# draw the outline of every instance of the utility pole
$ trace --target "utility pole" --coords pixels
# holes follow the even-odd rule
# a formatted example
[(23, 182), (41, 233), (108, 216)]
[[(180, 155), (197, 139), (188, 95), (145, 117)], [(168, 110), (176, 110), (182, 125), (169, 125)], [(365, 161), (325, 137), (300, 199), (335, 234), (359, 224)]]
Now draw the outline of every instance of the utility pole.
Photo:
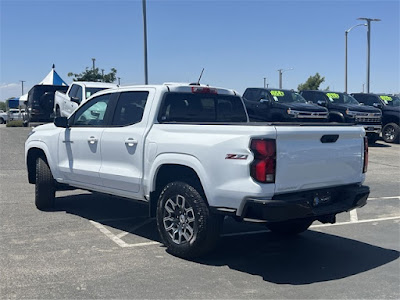
[(145, 83), (147, 86), (148, 82), (148, 73), (147, 54), (147, 30), (146, 11), (146, 0), (142, 0), (143, 16), (143, 21), (144, 39), (144, 67)]
[(117, 76), (118, 80), (118, 85), (120, 85), (120, 79), (122, 78), (118, 77)]
[(93, 63), (92, 68), (93, 72), (95, 69), (95, 60), (97, 59), (93, 58), (92, 59), (92, 65)]
[(23, 80), (20, 80), (20, 81), (22, 85), (22, 94), (21, 95), (25, 94), (24, 93), (24, 82), (27, 82)]
[(282, 73), (286, 71), (293, 70), (293, 68), (291, 68), (287, 69), (283, 70), (285, 69), (280, 69), (276, 70), (279, 72), (279, 88), (282, 89)]
[(358, 20), (363, 20), (367, 21), (367, 27), (368, 25), (367, 34), (367, 77), (366, 83), (367, 87), (367, 93), (371, 92), (370, 91), (370, 38), (371, 26), (370, 26), (372, 21), (381, 21), (381, 19), (363, 18), (358, 18)]

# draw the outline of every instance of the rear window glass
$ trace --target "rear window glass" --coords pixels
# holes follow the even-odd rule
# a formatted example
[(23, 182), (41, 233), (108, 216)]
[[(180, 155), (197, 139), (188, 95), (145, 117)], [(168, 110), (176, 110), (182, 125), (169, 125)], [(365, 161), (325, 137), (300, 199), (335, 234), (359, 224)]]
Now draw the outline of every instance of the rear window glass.
[(237, 96), (233, 96), (210, 94), (175, 93), (168, 93), (163, 102), (158, 121), (161, 122), (247, 122), (247, 117), (241, 98)]

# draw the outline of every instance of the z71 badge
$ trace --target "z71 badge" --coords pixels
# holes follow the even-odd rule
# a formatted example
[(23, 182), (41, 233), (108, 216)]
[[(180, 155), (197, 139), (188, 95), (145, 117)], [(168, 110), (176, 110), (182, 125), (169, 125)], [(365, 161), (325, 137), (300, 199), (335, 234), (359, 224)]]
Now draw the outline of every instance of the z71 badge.
[(248, 156), (249, 155), (235, 154), (227, 154), (225, 158), (226, 159), (231, 159), (246, 160)]

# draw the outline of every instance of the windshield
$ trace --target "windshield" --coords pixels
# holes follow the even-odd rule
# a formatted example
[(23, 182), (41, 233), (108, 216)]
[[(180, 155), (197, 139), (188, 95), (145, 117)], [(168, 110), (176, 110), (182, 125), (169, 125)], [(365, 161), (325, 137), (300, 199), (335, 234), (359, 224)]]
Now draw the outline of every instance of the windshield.
[(102, 90), (106, 89), (108, 88), (86, 88), (86, 98), (88, 98), (95, 93)]
[(270, 90), (269, 92), (275, 102), (284, 103), (291, 103), (295, 102), (300, 103), (306, 103), (307, 101), (299, 94), (293, 91), (283, 90)]
[(359, 105), (359, 103), (356, 99), (351, 96), (347, 94), (342, 93), (338, 93), (328, 92), (326, 95), (330, 101), (331, 103), (340, 104), (352, 104)]
[(381, 99), (384, 103), (386, 105), (395, 107), (400, 106), (400, 98), (396, 96), (392, 96), (382, 95), (380, 97)]

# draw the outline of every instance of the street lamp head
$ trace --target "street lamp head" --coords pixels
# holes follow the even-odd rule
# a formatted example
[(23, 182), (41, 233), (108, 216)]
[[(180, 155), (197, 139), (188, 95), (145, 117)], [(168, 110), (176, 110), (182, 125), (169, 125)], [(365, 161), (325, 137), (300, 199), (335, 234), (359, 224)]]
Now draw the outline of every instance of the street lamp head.
[(381, 19), (377, 19), (367, 18), (357, 18), (358, 20), (373, 21), (381, 21)]

